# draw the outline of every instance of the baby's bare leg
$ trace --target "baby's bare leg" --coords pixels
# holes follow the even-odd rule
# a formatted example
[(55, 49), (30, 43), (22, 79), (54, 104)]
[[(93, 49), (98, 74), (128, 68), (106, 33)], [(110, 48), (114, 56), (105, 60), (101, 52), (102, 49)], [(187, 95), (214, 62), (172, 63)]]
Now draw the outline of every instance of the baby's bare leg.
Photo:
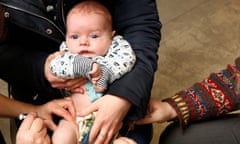
[(117, 139), (113, 141), (113, 144), (137, 144), (135, 141), (129, 138), (125, 137), (121, 137), (117, 138)]
[(76, 125), (71, 122), (64, 120), (60, 120), (60, 121), (57, 128), (54, 132), (52, 138), (52, 143), (55, 144), (78, 144), (78, 132), (77, 132), (78, 130), (77, 125)]

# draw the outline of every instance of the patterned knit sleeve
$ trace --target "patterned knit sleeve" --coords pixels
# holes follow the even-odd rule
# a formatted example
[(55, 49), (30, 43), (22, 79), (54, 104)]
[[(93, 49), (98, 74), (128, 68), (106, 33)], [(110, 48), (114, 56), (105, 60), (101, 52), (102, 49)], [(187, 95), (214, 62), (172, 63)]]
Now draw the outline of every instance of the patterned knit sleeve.
[(238, 109), (240, 108), (240, 57), (236, 59), (235, 64), (231, 64), (227, 65), (227, 68), (217, 73), (213, 73), (207, 78), (200, 82), (195, 83), (192, 87), (189, 88), (176, 93), (176, 95), (169, 98), (162, 100), (169, 103), (176, 111), (178, 115), (178, 119), (182, 128), (189, 123), (195, 121), (219, 116)]

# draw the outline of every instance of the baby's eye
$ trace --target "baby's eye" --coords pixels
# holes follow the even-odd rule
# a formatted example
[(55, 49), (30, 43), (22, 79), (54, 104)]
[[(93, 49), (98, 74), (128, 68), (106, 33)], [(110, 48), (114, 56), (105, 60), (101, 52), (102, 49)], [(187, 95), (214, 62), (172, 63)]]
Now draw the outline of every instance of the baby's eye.
[(98, 35), (94, 34), (89, 36), (92, 38), (98, 38)]
[(77, 35), (73, 35), (72, 34), (71, 39), (78, 39), (80, 37)]

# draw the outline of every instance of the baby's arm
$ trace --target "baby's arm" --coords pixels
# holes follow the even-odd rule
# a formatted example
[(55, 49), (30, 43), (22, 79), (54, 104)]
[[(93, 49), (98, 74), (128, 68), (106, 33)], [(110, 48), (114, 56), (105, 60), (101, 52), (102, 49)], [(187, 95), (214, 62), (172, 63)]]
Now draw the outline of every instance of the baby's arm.
[(115, 36), (109, 49), (107, 54), (103, 57), (104, 56), (98, 56), (94, 58), (100, 65), (102, 70), (102, 74), (101, 78), (97, 81), (97, 85), (102, 87), (106, 89), (108, 84), (113, 82), (114, 80), (118, 79), (128, 72), (132, 69), (136, 61), (136, 57), (134, 52), (131, 47), (131, 46), (123, 37), (118, 35), (119, 36)]
[(63, 42), (60, 49), (65, 51), (65, 53), (61, 55), (58, 56), (50, 62), (50, 69), (51, 73), (58, 77), (64, 78), (68, 78), (73, 79), (79, 77), (85, 77), (89, 79), (89, 80), (91, 79), (89, 74), (90, 70), (91, 72), (92, 66), (95, 62), (93, 60), (83, 56), (76, 54), (70, 53), (67, 49), (64, 42)]

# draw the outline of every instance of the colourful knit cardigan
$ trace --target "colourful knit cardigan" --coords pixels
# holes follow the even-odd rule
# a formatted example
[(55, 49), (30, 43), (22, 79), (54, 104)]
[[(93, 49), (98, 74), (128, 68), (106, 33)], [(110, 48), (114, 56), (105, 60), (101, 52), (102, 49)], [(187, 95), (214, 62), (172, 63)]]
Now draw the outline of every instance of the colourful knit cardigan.
[(240, 57), (235, 60), (235, 64), (229, 64), (226, 69), (223, 70), (218, 73), (212, 73), (209, 77), (205, 79), (201, 82), (196, 83), (191, 87), (185, 90), (178, 92), (175, 96), (162, 100), (167, 102), (176, 110), (181, 127), (183, 127), (190, 122), (219, 116), (235, 110), (240, 109)]

